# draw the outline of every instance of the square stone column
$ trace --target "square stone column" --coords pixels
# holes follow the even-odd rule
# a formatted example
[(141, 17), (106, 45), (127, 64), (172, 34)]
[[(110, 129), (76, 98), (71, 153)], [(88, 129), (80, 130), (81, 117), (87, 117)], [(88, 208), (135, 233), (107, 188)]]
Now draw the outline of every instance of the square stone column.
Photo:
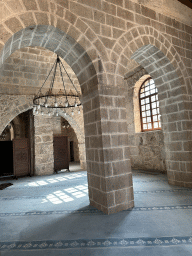
[(34, 139), (35, 155), (35, 175), (46, 175), (53, 174), (54, 170), (54, 166), (53, 145), (53, 117), (37, 115), (35, 115), (34, 118), (34, 133), (35, 141)]
[(34, 126), (35, 148), (35, 175), (48, 175), (53, 174), (54, 170), (54, 160), (53, 141), (53, 136), (61, 134), (61, 118), (59, 115), (58, 117), (54, 116), (43, 115), (43, 116), (39, 115), (35, 115), (34, 118)]
[(115, 87), (112, 88), (99, 85), (98, 91), (95, 91), (83, 98), (83, 106), (85, 129), (86, 156), (87, 162), (88, 181), (90, 205), (91, 205), (107, 214), (111, 214), (120, 211), (125, 210), (134, 206), (132, 176), (128, 144), (128, 140), (125, 97), (126, 93), (124, 89)]

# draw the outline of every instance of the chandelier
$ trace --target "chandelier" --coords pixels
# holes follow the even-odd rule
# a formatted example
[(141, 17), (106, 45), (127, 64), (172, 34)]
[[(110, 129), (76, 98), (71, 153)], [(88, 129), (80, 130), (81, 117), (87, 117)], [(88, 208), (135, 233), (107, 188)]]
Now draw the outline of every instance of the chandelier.
[[(33, 113), (37, 115), (40, 111), (42, 115), (46, 112), (49, 116), (52, 114), (56, 114), (54, 115), (58, 116), (58, 109), (60, 109), (64, 111), (64, 112), (66, 116), (66, 110), (71, 108), (72, 109), (71, 113), (73, 116), (74, 112), (73, 109), (78, 107), (78, 112), (80, 115), (80, 108), (81, 104), (80, 99), (80, 94), (74, 84), (66, 70), (58, 55), (57, 56), (56, 60), (44, 82), (38, 92), (34, 97), (33, 102)], [(56, 89), (53, 88), (54, 86), (57, 69), (59, 66), (59, 70), (63, 86), (64, 87), (58, 91), (60, 92), (56, 92)], [(65, 72), (71, 84), (72, 84), (73, 90), (67, 90), (65, 84), (63, 76), (63, 71)], [(53, 73), (53, 75), (51, 79), (50, 85), (47, 91), (43, 88), (48, 80), (49, 76), (50, 78), (51, 73)], [(44, 93), (42, 92), (45, 91)]]

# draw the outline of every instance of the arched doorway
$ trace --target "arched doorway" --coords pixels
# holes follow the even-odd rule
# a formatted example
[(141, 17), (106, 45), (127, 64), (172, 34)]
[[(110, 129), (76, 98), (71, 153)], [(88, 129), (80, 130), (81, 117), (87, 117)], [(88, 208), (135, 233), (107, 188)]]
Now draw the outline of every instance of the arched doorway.
[[(182, 62), (181, 58), (168, 40), (158, 31), (149, 27), (138, 26), (137, 28), (133, 28), (122, 36), (122, 40), (127, 42), (121, 51), (116, 70), (117, 83), (121, 82), (123, 85), (125, 76), (129, 71), (133, 71), (137, 69), (140, 64), (154, 80), (159, 92), (160, 111), (162, 116), (162, 128), (164, 135), (164, 140), (166, 156), (165, 162), (166, 166), (169, 183), (175, 185), (190, 187), (191, 185), (191, 151), (188, 151), (189, 147), (188, 134), (186, 127), (190, 122), (190, 118), (187, 114), (187, 110), (186, 106), (188, 97), (187, 95), (191, 93), (189, 82), (189, 75)], [(187, 146), (183, 149), (182, 145), (184, 139)], [(136, 33), (138, 29), (141, 33)], [(137, 35), (133, 38), (133, 34)]]
[[(24, 175), (32, 175), (33, 163), (33, 152), (34, 148), (33, 141), (33, 119), (32, 110), (28, 110), (21, 113), (12, 120), (11, 121), (6, 127), (3, 132), (2, 132), (0, 141), (1, 159), (2, 164), (5, 168), (1, 169), (0, 177), (3, 178), (13, 176), (17, 177), (20, 176), (24, 176), (20, 173), (19, 175), (18, 171), (16, 167), (16, 161), (21, 160), (21, 154), (19, 157), (19, 148), (15, 147), (17, 142), (16, 141), (23, 139), (28, 141), (27, 153), (27, 157), (28, 159), (26, 163), (28, 167), (26, 172)], [(18, 165), (22, 163), (22, 161), (17, 164)], [(23, 157), (23, 161), (25, 161), (24, 159)]]
[[(127, 111), (128, 133), (129, 144), (130, 150), (130, 154), (132, 165), (132, 169), (137, 169), (144, 170), (152, 172), (157, 172), (166, 173), (165, 158), (164, 135), (162, 129), (152, 129), (150, 126), (150, 129), (143, 130), (141, 125), (145, 124), (153, 118), (151, 115), (159, 110), (155, 109), (153, 110), (151, 105), (154, 100), (153, 98), (151, 99), (145, 98), (142, 106), (141, 107), (140, 92), (141, 86), (145, 83), (150, 80), (150, 75), (141, 67), (133, 76), (126, 78), (126, 83), (128, 91)], [(152, 88), (156, 85), (153, 83), (151, 87)], [(155, 114), (154, 119), (158, 118)], [(147, 96), (150, 95), (147, 90)]]
[[(59, 55), (71, 66), (77, 77), (81, 87), (85, 130), (85, 137), (86, 153), (90, 202), (92, 205), (109, 214), (114, 212), (133, 207), (132, 178), (130, 171), (130, 162), (127, 144), (121, 145), (115, 142), (118, 136), (121, 142), (126, 135), (127, 130), (124, 118), (124, 96), (120, 90), (116, 88), (105, 88), (104, 82), (105, 74), (98, 75), (104, 72), (104, 68), (101, 57), (96, 57), (99, 64), (99, 69), (97, 69), (86, 51), (90, 47), (86, 44), (85, 49), (71, 37), (64, 32), (51, 26), (31, 26), (17, 33), (5, 46), (4, 52), (11, 48), (11, 52), (24, 46), (38, 46), (46, 48), (53, 51)], [(119, 107), (122, 114), (118, 124), (114, 118), (108, 117), (105, 114), (111, 106), (115, 109)], [(39, 157), (39, 167), (42, 172), (46, 169), (52, 170), (52, 165), (45, 158), (43, 163)], [(44, 140), (47, 127), (46, 122), (41, 127), (38, 127), (37, 131), (44, 130)], [(114, 127), (118, 134), (113, 136), (114, 142), (109, 144), (110, 134), (115, 132)], [(43, 147), (41, 151), (47, 150), (50, 152), (52, 147)], [(102, 84), (98, 85), (98, 77), (102, 80)], [(109, 102), (118, 102), (113, 106), (107, 103)], [(28, 41), (23, 33), (33, 40)], [(7, 59), (8, 54), (3, 56), (3, 60)], [(24, 51), (21, 56), (27, 56)], [(32, 99), (32, 97), (27, 97), (27, 101)], [(40, 136), (35, 137), (40, 141)], [(18, 107), (13, 111), (19, 111)], [(27, 75), (29, 79), (32, 75)], [(37, 118), (34, 123), (38, 123)], [(51, 158), (48, 159), (52, 162)], [(64, 51), (67, 49), (67, 53)], [(118, 162), (120, 159), (120, 165)]]

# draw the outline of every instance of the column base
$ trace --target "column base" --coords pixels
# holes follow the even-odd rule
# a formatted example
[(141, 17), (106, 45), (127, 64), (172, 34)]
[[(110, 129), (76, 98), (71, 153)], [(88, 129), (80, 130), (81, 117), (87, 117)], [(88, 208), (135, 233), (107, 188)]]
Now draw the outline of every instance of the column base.
[(108, 215), (116, 213), (122, 211), (130, 209), (134, 207), (134, 201), (128, 202), (130, 203), (125, 203), (117, 205), (110, 207), (106, 207), (99, 204), (92, 200), (90, 200), (90, 205), (94, 207)]
[(34, 172), (35, 176), (51, 175), (55, 172), (54, 171), (53, 164), (51, 163), (48, 164), (38, 165), (39, 166), (35, 168), (35, 174)]
[(180, 172), (172, 170), (167, 172), (168, 179), (168, 183), (171, 185), (175, 185), (176, 186), (192, 188), (192, 172)]

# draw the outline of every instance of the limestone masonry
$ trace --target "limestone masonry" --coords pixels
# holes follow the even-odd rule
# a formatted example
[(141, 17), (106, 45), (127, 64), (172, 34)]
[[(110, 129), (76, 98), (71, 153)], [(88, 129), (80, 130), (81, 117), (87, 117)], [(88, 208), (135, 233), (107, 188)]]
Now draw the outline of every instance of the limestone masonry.
[[(33, 109), (33, 98), (41, 86), (54, 62), (56, 55), (60, 56), (70, 76), (81, 94), (82, 107), (78, 115), (77, 110), (73, 116), (70, 109), (65, 116), (62, 110), (58, 112), (60, 116), (36, 115), (29, 114), (31, 134), (31, 167), (35, 175), (52, 174), (54, 165), (53, 148), (53, 134), (68, 134), (70, 139), (74, 141), (75, 159), (80, 162), (82, 168), (87, 168), (90, 204), (106, 213), (110, 214), (133, 207), (134, 203), (131, 168), (154, 171), (166, 172), (170, 184), (185, 187), (192, 187), (192, 10), (176, 0), (29, 0), (5, 0), (0, 2), (0, 133), (2, 133), (10, 122), (13, 126), (15, 138), (27, 135), (22, 130), (25, 122), (17, 116)], [(142, 132), (139, 101), (139, 90), (144, 80), (149, 77), (153, 79), (158, 90), (162, 129), (153, 131)], [(62, 129), (61, 122), (65, 118), (70, 125), (71, 133)], [(55, 92), (62, 87), (58, 71), (56, 77)], [(73, 90), (66, 75), (64, 81), (67, 88)]]

